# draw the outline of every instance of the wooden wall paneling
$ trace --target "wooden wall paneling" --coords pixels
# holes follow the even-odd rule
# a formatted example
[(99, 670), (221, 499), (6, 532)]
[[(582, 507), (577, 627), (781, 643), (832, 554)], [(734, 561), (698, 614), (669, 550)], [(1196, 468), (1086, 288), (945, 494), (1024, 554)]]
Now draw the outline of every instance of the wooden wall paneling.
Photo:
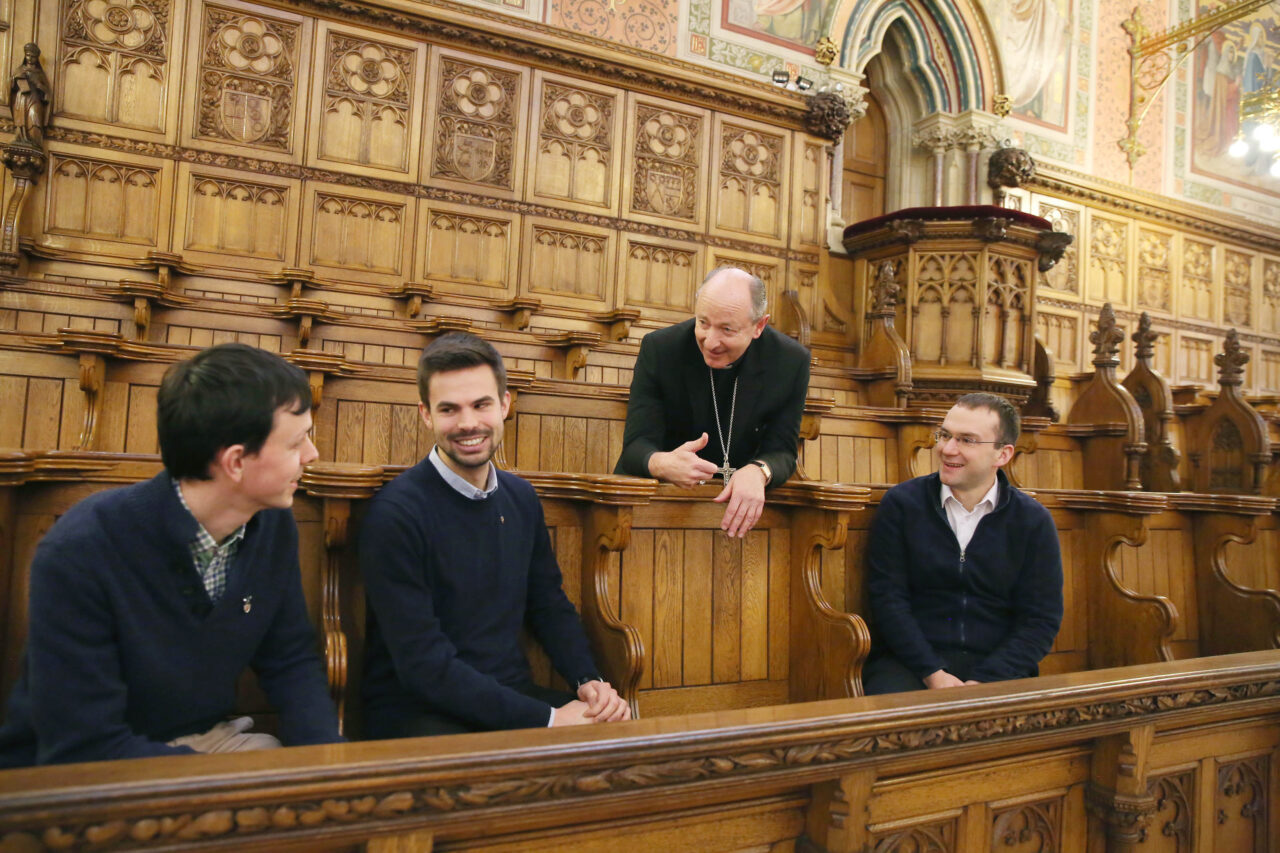
[(1261, 292), (1259, 296), (1259, 316), (1257, 327), (1262, 334), (1271, 336), (1280, 335), (1280, 258), (1263, 255), (1261, 263)]
[(622, 232), (618, 234), (617, 291), (614, 301), (617, 305), (642, 309), (645, 322), (669, 324), (680, 322), (692, 315), (695, 292), (703, 279), (707, 268), (703, 246), (696, 243), (641, 233)]
[(83, 422), (83, 402), (74, 401), (78, 392), (79, 366), (78, 359), (43, 353), (16, 353), (11, 351), (0, 357), (0, 408), (5, 414), (0, 420), (0, 448), (42, 450), (74, 446), (61, 444), (66, 438), (77, 439)]
[(528, 100), (526, 95), (531, 69), (487, 57), (482, 58), (444, 48), (431, 50), (425, 90), (428, 94), (421, 175), (422, 182), (486, 196), (507, 199), (520, 198), (523, 192)]
[[(629, 596), (624, 592), (622, 568), (618, 555), (629, 546), (633, 507), (627, 506), (593, 504), (582, 508), (580, 579), (566, 576), (566, 583), (573, 583), (580, 591), (580, 613), (603, 674), (629, 703), (633, 717), (639, 717), (638, 688), (642, 674), (649, 666), (650, 654), (637, 627), (624, 617), (622, 604)], [(624, 579), (629, 583), (646, 584), (643, 575), (634, 578), (629, 575)]]
[(320, 407), (313, 412), (314, 436), (321, 460), (368, 465), (414, 465), (430, 451), (433, 439), (417, 413), (418, 396), (416, 384), (338, 377), (330, 377), (325, 384), (325, 397)]
[(712, 135), (711, 113), (704, 109), (630, 92), (626, 101), (626, 128), (623, 136), (626, 155), (622, 172), (623, 217), (661, 226), (687, 229), (699, 234), (706, 228), (708, 174), (715, 166), (709, 155)]
[(1088, 228), (1087, 250), (1085, 254), (1087, 261), (1084, 295), (1087, 299), (1098, 302), (1109, 302), (1122, 307), (1130, 305), (1132, 238), (1135, 227), (1131, 221), (1114, 218), (1101, 214), (1095, 210), (1089, 210), (1087, 218)]
[(224, 292), (211, 294), (215, 298), (204, 298), (201, 304), (185, 308), (166, 309), (155, 312), (149, 335), (155, 342), (200, 349), (222, 343), (236, 341), (283, 354), (298, 347), (298, 322), (292, 319), (275, 319), (267, 314), (267, 303), (221, 301), (216, 297), (232, 295)]
[(793, 160), (791, 182), (792, 186), (790, 244), (791, 248), (818, 251), (827, 247), (827, 231), (830, 166), (832, 146), (823, 140), (801, 132), (794, 132), (791, 146), (796, 153)]
[(710, 197), (709, 233), (715, 236), (755, 242), (778, 247), (787, 245), (791, 228), (790, 201), (792, 173), (792, 135), (772, 126), (746, 119), (717, 114), (713, 117), (712, 152), (709, 193)]
[[(299, 180), (256, 174), (249, 178), (244, 171), (181, 162), (177, 167), (176, 196), (172, 228), (172, 245), (186, 260), (223, 269), (232, 275), (252, 271), (270, 273), (298, 265), (297, 250), (299, 238), (302, 185)], [(191, 284), (184, 282), (184, 292)]]
[(311, 75), (315, 20), (283, 10), (231, 0), (209, 0), (193, 15), (187, 41), (183, 101), (185, 106), (179, 133), (180, 145), (261, 160), (301, 163), (303, 159), (307, 96)]
[(820, 284), (819, 256), (815, 255), (812, 263), (788, 261), (776, 303), (768, 306), (773, 324), (782, 331), (808, 347), (812, 348), (812, 332), (815, 323), (821, 323), (827, 310), (825, 289)]
[[(128, 7), (129, 18), (107, 17), (106, 7), (82, 0), (69, 3), (18, 4), (24, 19), (33, 12), (39, 17), (39, 42), (42, 52), (42, 63), (54, 85), (54, 117), (59, 128), (73, 131), (74, 138), (87, 138), (88, 134), (107, 132), (119, 139), (176, 143), (182, 91), (182, 48), (188, 28), (188, 16), (194, 7), (168, 0), (143, 0)], [(26, 29), (9, 47), (4, 59), (6, 81), (10, 70), (10, 56), (21, 56), (21, 45), (35, 35)]]
[(1080, 489), (1083, 483), (1083, 461), (1078, 440), (1066, 434), (1061, 426), (1052, 426), (1047, 430), (1037, 433), (1034, 452), (1018, 454), (1011, 464), (1021, 486), (1030, 489)]
[(621, 391), (608, 397), (577, 393), (572, 397), (522, 390), (514, 406), (518, 435), (511, 463), (518, 470), (600, 474), (610, 474), (621, 453), (626, 404)]
[(1118, 580), (1122, 586), (1138, 593), (1168, 600), (1178, 615), (1178, 621), (1169, 640), (1169, 647), (1175, 659), (1202, 655), (1200, 623), (1201, 604), (1197, 592), (1197, 563), (1191, 517), (1178, 512), (1166, 511), (1149, 518), (1147, 522), (1147, 539), (1139, 546), (1129, 546), (1118, 548)]
[(617, 232), (610, 229), (557, 219), (527, 216), (523, 220), (520, 294), (539, 299), (545, 304), (601, 310), (616, 307), (614, 288), (609, 285), (615, 278)]
[(1179, 314), (1184, 318), (1203, 321), (1214, 321), (1218, 316), (1216, 309), (1217, 305), (1218, 281), (1221, 263), (1219, 249), (1212, 243), (1184, 236), (1181, 247), (1179, 301)]
[(1051, 510), (1058, 533), (1064, 579), (1063, 590), (1063, 619), (1050, 651), (1038, 666), (1042, 675), (1060, 672), (1082, 671), (1088, 668), (1089, 620), (1089, 577), (1091, 569), (1086, 562), (1087, 553), (1083, 520), (1079, 513)]
[(48, 292), (19, 294), (11, 291), (0, 291), (0, 330), (18, 333), (4, 349), (21, 349), (29, 345), (24, 339), (26, 335), (55, 335), (59, 329), (68, 328), (126, 336), (133, 328), (133, 308), (106, 301), (93, 286), (84, 286), (75, 292), (59, 293), (52, 286)]
[(141, 259), (149, 252), (170, 251), (169, 223), (171, 216), (175, 163), (138, 154), (51, 141), (49, 168), (41, 195), (44, 204), (36, 205), (31, 218), (31, 235), (39, 247), (55, 251), (76, 251), (113, 259)]
[(1193, 383), (1208, 386), (1214, 382), (1215, 376), (1213, 356), (1220, 348), (1215, 338), (1179, 330), (1176, 334), (1176, 375), (1178, 383), (1183, 384)]
[(1255, 275), (1256, 255), (1229, 246), (1224, 250), (1222, 303), (1221, 308), (1222, 325), (1244, 330), (1253, 327), (1257, 311), (1255, 304), (1255, 290), (1261, 290), (1253, 287), (1253, 281), (1259, 277)]
[(623, 159), (625, 110), (622, 90), (539, 70), (533, 72), (527, 160), (528, 179), (525, 194), (526, 200), (589, 213), (616, 216), (620, 208), (618, 172)]
[(1268, 565), (1274, 566), (1275, 554), (1269, 550), (1273, 538), (1259, 531), (1260, 523), (1270, 523), (1275, 517), (1272, 497), (1238, 502), (1231, 512), (1222, 500), (1217, 511), (1188, 511), (1193, 525), (1195, 573), (1198, 592), (1201, 627), (1199, 653), (1208, 655), (1280, 647), (1280, 593)]
[[(766, 287), (768, 312), (772, 315), (777, 315), (782, 297), (782, 290), (787, 287), (786, 272), (786, 262), (782, 257), (734, 249), (723, 249), (718, 246), (711, 246), (704, 257), (707, 272), (721, 266), (737, 266), (761, 278)], [(776, 319), (771, 319), (771, 325), (781, 328)]]
[[(523, 231), (520, 215), (493, 208), (479, 209), (475, 207), (422, 198), (418, 220), (416, 269), (418, 278), (443, 294), (457, 294), (494, 299), (507, 299), (515, 296), (518, 288), (521, 235)], [(425, 313), (436, 313), (428, 307)]]
[(417, 206), (410, 196), (342, 185), (307, 182), (303, 188), (300, 262), (303, 267), (315, 270), (318, 277), (378, 285), (389, 290), (401, 285), (412, 266), (414, 223)]
[(426, 98), (426, 71), (427, 45), (387, 33), (320, 21), (316, 27), (314, 50), (316, 69), (313, 76), (305, 162), (311, 166), (416, 183), (420, 165), (424, 102)]
[(1064, 252), (1063, 256), (1053, 268), (1039, 276), (1037, 284), (1039, 292), (1052, 291), (1053, 298), (1074, 301), (1080, 299), (1081, 291), (1082, 224), (1084, 219), (1083, 207), (1066, 200), (1031, 193), (1032, 212), (1050, 221), (1054, 230), (1070, 234), (1075, 238)]
[(1175, 278), (1178, 242), (1176, 232), (1144, 223), (1138, 223), (1136, 234), (1135, 310), (1153, 312), (1159, 315), (1172, 316), (1176, 309)]

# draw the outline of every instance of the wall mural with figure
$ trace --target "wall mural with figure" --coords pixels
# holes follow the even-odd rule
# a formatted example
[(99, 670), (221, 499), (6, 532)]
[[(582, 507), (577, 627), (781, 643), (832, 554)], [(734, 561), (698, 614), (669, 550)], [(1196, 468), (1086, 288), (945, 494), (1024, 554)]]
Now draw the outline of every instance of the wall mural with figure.
[(721, 0), (721, 25), (725, 30), (749, 36), (786, 47), (811, 53), (818, 39), (827, 34), (829, 14), (832, 4), (829, 0)]
[(1015, 115), (1064, 131), (1067, 127), (1072, 47), (1073, 0), (983, 0), (983, 6), (996, 38), (1004, 74), (1004, 94), (1009, 95)]
[[(1196, 51), (1191, 79), (1191, 100), (1192, 132), (1190, 136), (1191, 170), (1193, 174), (1237, 185), (1280, 191), (1280, 180), (1268, 175), (1273, 152), (1261, 150), (1256, 143), (1249, 146), (1244, 157), (1232, 157), (1229, 150), (1238, 136), (1250, 137), (1257, 124), (1251, 121), (1241, 122), (1240, 109), (1242, 97), (1263, 88), (1280, 87), (1280, 11), (1269, 11), (1229, 24), (1214, 32)], [(1200, 13), (1204, 14), (1208, 8), (1202, 5)]]

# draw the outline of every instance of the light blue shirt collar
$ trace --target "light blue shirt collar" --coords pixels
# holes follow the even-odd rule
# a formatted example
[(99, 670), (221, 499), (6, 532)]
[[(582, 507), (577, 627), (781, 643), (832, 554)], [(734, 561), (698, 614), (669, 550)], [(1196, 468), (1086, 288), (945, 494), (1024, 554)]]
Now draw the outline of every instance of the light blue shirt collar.
[(450, 468), (439, 455), (438, 448), (433, 446), (428, 458), (435, 468), (446, 482), (460, 494), (469, 499), (478, 501), (489, 498), (498, 488), (498, 480), (495, 466), (490, 462), (488, 468), (488, 477), (485, 490), (477, 488)]

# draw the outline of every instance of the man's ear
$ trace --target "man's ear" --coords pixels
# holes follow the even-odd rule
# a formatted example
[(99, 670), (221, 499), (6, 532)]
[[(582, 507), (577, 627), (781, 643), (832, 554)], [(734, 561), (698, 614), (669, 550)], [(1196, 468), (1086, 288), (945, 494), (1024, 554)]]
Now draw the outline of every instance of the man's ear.
[(1011, 461), (1016, 451), (1013, 445), (1007, 444), (1001, 447), (996, 459), (996, 467), (1002, 467)]
[(420, 401), (418, 405), (418, 409), (421, 419), (428, 429), (432, 429), (432, 424), (429, 407), (425, 402)]
[(508, 417), (511, 403), (511, 395), (509, 391), (503, 393), (501, 404), (502, 419), (505, 421)]
[(752, 338), (755, 339), (761, 335), (771, 316), (766, 313), (761, 319), (754, 324)]
[(221, 472), (232, 482), (239, 482), (243, 474), (244, 461), (246, 456), (244, 444), (235, 444), (223, 448), (216, 453), (214, 459), (211, 463), (211, 467)]

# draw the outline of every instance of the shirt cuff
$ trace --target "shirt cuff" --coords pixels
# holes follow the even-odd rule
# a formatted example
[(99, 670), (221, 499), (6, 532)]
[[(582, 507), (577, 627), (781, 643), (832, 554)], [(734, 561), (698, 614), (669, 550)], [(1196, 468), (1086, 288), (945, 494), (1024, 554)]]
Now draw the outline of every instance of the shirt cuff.
[(551, 707), (549, 720), (546, 727), (553, 727), (554, 725), (556, 711), (556, 707)]

